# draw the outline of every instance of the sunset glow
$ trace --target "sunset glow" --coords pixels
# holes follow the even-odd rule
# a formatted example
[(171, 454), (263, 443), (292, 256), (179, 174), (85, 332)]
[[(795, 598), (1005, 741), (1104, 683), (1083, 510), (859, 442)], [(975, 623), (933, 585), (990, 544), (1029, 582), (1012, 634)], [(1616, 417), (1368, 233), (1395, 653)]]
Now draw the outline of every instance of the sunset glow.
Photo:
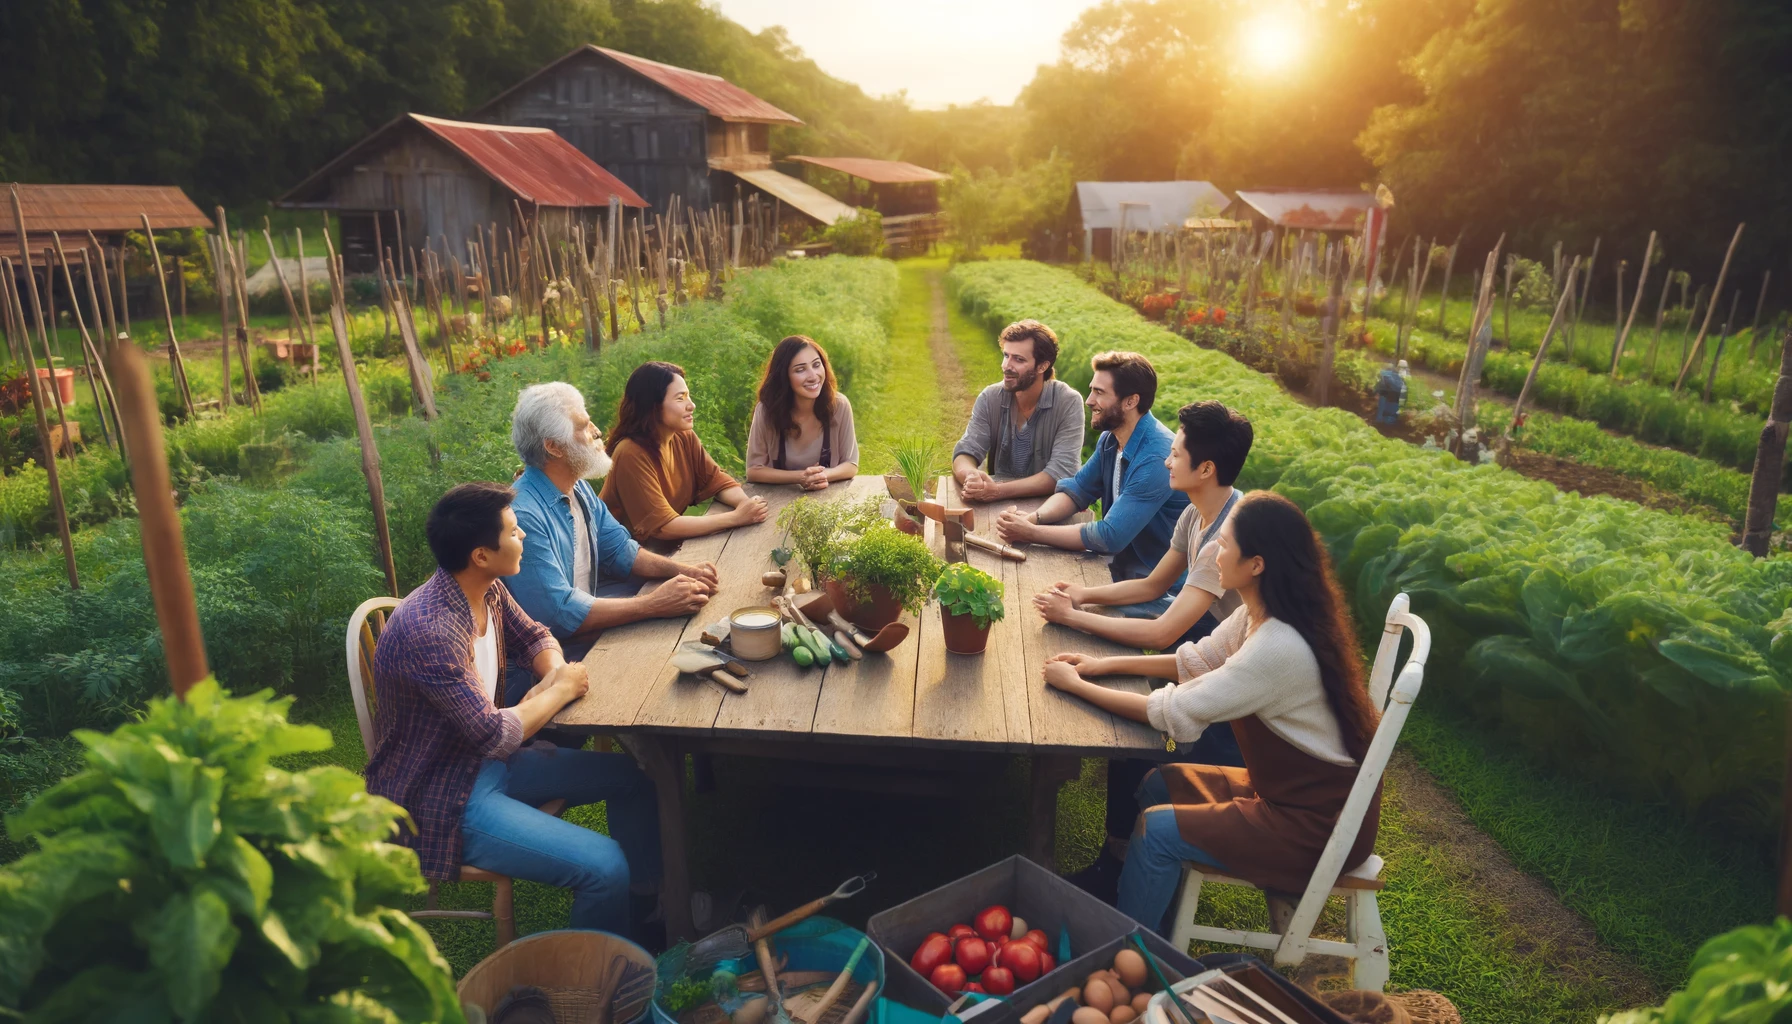
[(1243, 66), (1248, 70), (1260, 73), (1276, 73), (1290, 67), (1299, 56), (1304, 44), (1299, 28), (1286, 12), (1266, 12), (1246, 21), (1241, 28)]

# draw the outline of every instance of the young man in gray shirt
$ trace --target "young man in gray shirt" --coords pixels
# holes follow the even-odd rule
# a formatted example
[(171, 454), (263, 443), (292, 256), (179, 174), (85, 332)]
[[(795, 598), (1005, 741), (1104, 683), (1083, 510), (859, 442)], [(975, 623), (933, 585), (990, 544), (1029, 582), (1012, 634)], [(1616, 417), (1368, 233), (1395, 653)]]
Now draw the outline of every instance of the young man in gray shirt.
[(1081, 465), (1084, 430), (1081, 395), (1054, 375), (1059, 342), (1049, 327), (1032, 319), (1010, 324), (1001, 334), (1003, 380), (982, 390), (974, 404), (969, 424), (953, 452), (953, 473), (964, 500), (987, 502), (1053, 494), (1059, 480), (1073, 476)]

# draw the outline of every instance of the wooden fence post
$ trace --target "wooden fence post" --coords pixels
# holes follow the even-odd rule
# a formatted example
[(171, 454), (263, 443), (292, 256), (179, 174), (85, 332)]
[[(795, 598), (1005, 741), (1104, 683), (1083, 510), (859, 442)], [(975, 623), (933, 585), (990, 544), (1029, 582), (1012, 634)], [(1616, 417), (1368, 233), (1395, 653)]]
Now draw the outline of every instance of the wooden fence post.
[(1768, 418), (1759, 436), (1756, 455), (1751, 475), (1749, 498), (1740, 545), (1754, 557), (1767, 557), (1784, 463), (1788, 434), (1792, 429), (1792, 326), (1782, 338), (1782, 362), (1774, 390)]
[[(1634, 293), (1628, 316), (1624, 321), (1615, 341), (1609, 375), (1613, 381), (1617, 379), (1620, 362), (1642, 300), (1657, 239), (1657, 233), (1653, 230), (1649, 237), (1644, 256), (1634, 287)], [(1621, 313), (1621, 295), (1618, 309)]]
[[(117, 437), (119, 451), (128, 471), (129, 463), (123, 425), (115, 393), (106, 364), (106, 360), (111, 348), (116, 344), (116, 340), (105, 346), (93, 345), (92, 361), (98, 371)], [(91, 258), (85, 254), (92, 250), (84, 250), (84, 265), (87, 269), (85, 281), (89, 302), (95, 321), (95, 330), (100, 330), (103, 318), (100, 306), (100, 301), (95, 289)], [(102, 255), (99, 278), (102, 283), (106, 281), (107, 275)]]
[(133, 345), (117, 345), (111, 353), (111, 375), (117, 382), (122, 417), (129, 423), (125, 434), (130, 451), (132, 486), (139, 512), (140, 531), (146, 571), (164, 644), (164, 653), (172, 688), (178, 697), (210, 674), (185, 552), (181, 522), (175, 507), (154, 388), (144, 355)]
[[(234, 399), (231, 371), (231, 349), (232, 337), (228, 315), (230, 292), (235, 290), (235, 278), (231, 271), (231, 262), (228, 256), (228, 228), (225, 208), (220, 205), (216, 207), (217, 223), (216, 243), (213, 252), (214, 268), (220, 305), (220, 345), (222, 376), (221, 410), (228, 415)], [(249, 376), (245, 367), (245, 377)]]
[[(43, 253), (46, 272), (45, 290), (42, 310), (38, 311), (34, 277), (32, 295), (46, 367), (51, 381), (50, 391), (62, 434), (62, 449), (68, 459), (74, 459), (73, 436), (59, 388), (55, 381), (55, 360), (50, 334), (43, 329), (47, 318), (51, 332), (57, 329), (53, 301), (54, 279), (54, 255), (52, 249), (46, 248)], [(26, 262), (27, 277), (31, 276), (30, 252), (21, 250)]]
[(1702, 403), (1710, 404), (1716, 374), (1721, 360), (1722, 354), (1734, 321), (1741, 293), (1739, 288), (1733, 291), (1733, 302), (1722, 326), (1719, 340), (1712, 357), (1702, 395)]
[(362, 467), (367, 483), (375, 526), (376, 542), (391, 596), (400, 597), (393, 556), (382, 483), (379, 456), (365, 402), (359, 383), (350, 345), (344, 307), (344, 273), (327, 232), (325, 238), (331, 270), (332, 302), (330, 312), (330, 324), (336, 344), (345, 385), (350, 399), (362, 455)]
[(1750, 329), (1751, 336), (1747, 359), (1748, 363), (1753, 363), (1758, 340), (1758, 331), (1771, 275), (1771, 271), (1766, 271), (1764, 275)]
[[(32, 400), (35, 420), (44, 457), (44, 464), (51, 501), (65, 558), (65, 566), (71, 589), (79, 589), (79, 579), (67, 514), (60, 483), (60, 476), (42, 396), (43, 383), (38, 376), (34, 355), (27, 336), (27, 344), (23, 346), (28, 387)], [(15, 288), (9, 289), (12, 309), (9, 314), (25, 329), (25, 316)], [(0, 258), (0, 270), (10, 282), (13, 278), (13, 270), (9, 259)], [(21, 216), (17, 223), (20, 243), (26, 240)], [(18, 203), (16, 187), (13, 192), (14, 204)], [(36, 309), (36, 294), (33, 286), (32, 299)], [(41, 308), (36, 312), (41, 327)], [(52, 368), (51, 386), (56, 387)], [(21, 252), (29, 251), (21, 243)]]
[[(195, 417), (195, 409), (190, 385), (176, 336), (172, 314), (168, 312), (166, 282), (158, 249), (147, 214), (139, 214), (150, 247), (162, 300), (165, 326), (167, 331), (172, 373), (189, 421)], [(227, 337), (223, 343), (229, 344)]]
[(1478, 420), (1476, 394), (1483, 363), (1491, 342), (1491, 323), (1493, 308), (1494, 284), (1498, 266), (1498, 256), (1504, 240), (1504, 234), (1487, 256), (1471, 320), (1469, 342), (1459, 380), (1456, 408), (1457, 440), (1455, 455), (1467, 461), (1466, 434), (1475, 427)]
[(1573, 261), (1568, 272), (1567, 287), (1561, 289), (1553, 316), (1540, 343), (1513, 409), (1512, 418), (1502, 435), (1497, 452), (1497, 461), (1504, 466), (1508, 463), (1510, 456), (1510, 447), (1522, 418), (1524, 406), (1542, 363), (1545, 359), (1551, 340), (1563, 321), (1567, 307), (1572, 301), (1574, 276), (1579, 270), (1580, 263), (1578, 255)]
[(1712, 300), (1708, 307), (1698, 335), (1693, 344), (1691, 352), (1687, 355), (1675, 383), (1674, 389), (1676, 393), (1680, 390), (1695, 360), (1700, 354), (1704, 340), (1707, 334), (1718, 298), (1722, 292), (1735, 250), (1743, 233), (1745, 225), (1739, 223), (1728, 248), (1712, 293)]
[(319, 366), (320, 353), (310, 301), (310, 289), (305, 263), (302, 229), (295, 228), (295, 241), (299, 262), (300, 291), (304, 320), (306, 339), (311, 348), (311, 373), (312, 383), (316, 386)]
[(65, 252), (57, 232), (52, 232), (52, 242), (70, 298), (71, 313), (81, 339), (83, 361), (96, 414), (99, 418), (103, 440), (110, 449), (115, 447), (105, 411), (105, 404), (101, 397), (98, 381), (98, 372), (92, 352), (93, 346), (80, 305)]
[(1466, 229), (1463, 228), (1448, 250), (1445, 272), (1440, 293), (1440, 299), (1437, 329), (1442, 336), (1446, 331), (1446, 317), (1448, 298), (1448, 289), (1452, 278), (1454, 262), (1456, 258), (1462, 236)]

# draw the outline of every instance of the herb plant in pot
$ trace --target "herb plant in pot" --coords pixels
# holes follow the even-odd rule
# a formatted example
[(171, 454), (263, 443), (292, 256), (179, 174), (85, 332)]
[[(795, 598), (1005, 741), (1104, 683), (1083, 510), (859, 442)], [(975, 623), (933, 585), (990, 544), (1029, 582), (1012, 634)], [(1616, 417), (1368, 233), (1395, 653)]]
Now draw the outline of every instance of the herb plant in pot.
[(920, 539), (906, 534), (881, 521), (853, 540), (841, 544), (831, 566), (827, 589), (837, 611), (860, 628), (871, 634), (896, 621), (904, 610), (919, 614), (943, 566)]
[(942, 471), (943, 447), (935, 437), (923, 434), (911, 434), (898, 441), (890, 450), (890, 458), (898, 471), (885, 474), (886, 488), (899, 505), (893, 519), (895, 526), (903, 532), (921, 536), (923, 528), (916, 503), (932, 494), (937, 485), (937, 478)]
[(1004, 585), (993, 576), (966, 563), (953, 563), (946, 566), (935, 583), (933, 593), (941, 607), (944, 642), (948, 651), (958, 654), (981, 654), (985, 651), (991, 624), (1004, 618)]

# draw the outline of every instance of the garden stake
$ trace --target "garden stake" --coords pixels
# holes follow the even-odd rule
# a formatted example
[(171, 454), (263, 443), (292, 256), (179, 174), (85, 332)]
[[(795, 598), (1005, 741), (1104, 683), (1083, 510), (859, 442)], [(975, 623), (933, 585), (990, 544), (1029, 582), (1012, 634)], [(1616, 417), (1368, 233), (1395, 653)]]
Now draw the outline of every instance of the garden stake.
[(80, 306), (65, 253), (58, 234), (52, 231), (52, 242), (70, 298), (71, 312), (81, 339), (83, 361), (96, 413), (100, 420), (103, 440), (109, 448), (115, 448), (105, 409), (105, 405), (100, 396), (95, 363), (91, 351), (93, 346)]
[(1498, 263), (1498, 256), (1505, 237), (1503, 233), (1494, 249), (1490, 251), (1486, 259), (1479, 291), (1472, 315), (1468, 346), (1459, 381), (1456, 407), (1457, 431), (1456, 455), (1467, 462), (1470, 458), (1466, 439), (1469, 430), (1474, 429), (1477, 422), (1476, 393), (1484, 360), (1491, 345), (1491, 323), (1494, 280)]
[(1508, 465), (1511, 444), (1522, 418), (1525, 401), (1533, 385), (1539, 369), (1546, 356), (1551, 340), (1563, 320), (1566, 309), (1573, 296), (1572, 283), (1580, 265), (1578, 255), (1570, 266), (1567, 283), (1570, 287), (1563, 288), (1558, 298), (1555, 311), (1543, 337), (1540, 342), (1532, 364), (1513, 408), (1511, 420), (1506, 427), (1499, 444), (1496, 459), (1502, 465)]
[[(1649, 237), (1645, 252), (1634, 287), (1634, 293), (1628, 317), (1624, 321), (1615, 341), (1609, 377), (1616, 381), (1622, 356), (1641, 303), (1651, 264), (1657, 236), (1653, 230)], [(1620, 290), (1620, 302), (1618, 308), (1621, 312), (1622, 307)], [(1663, 298), (1666, 293), (1664, 288)]]
[[(1752, 472), (1747, 510), (1740, 545), (1753, 556), (1763, 559), (1768, 554), (1789, 431), (1792, 431), (1792, 327), (1788, 327), (1782, 341), (1782, 358), (1768, 418), (1760, 433)], [(1780, 908), (1785, 913), (1792, 898), (1792, 889), (1782, 884)], [(1785, 828), (1788, 855), (1792, 855), (1792, 825)]]
[(1505, 269), (1505, 292), (1503, 306), (1503, 340), (1509, 350), (1511, 346), (1510, 312), (1513, 286), (1513, 276), (1518, 258), (1517, 254), (1508, 254)]
[[(66, 409), (60, 394), (60, 387), (55, 378), (55, 361), (48, 333), (41, 333), (42, 326), (46, 317), (52, 329), (56, 323), (53, 301), (54, 275), (54, 264), (53, 249), (45, 248), (44, 253), (46, 275), (45, 306), (38, 318), (45, 362), (51, 383), (50, 391), (62, 432), (62, 442), (60, 447), (65, 457), (72, 461), (75, 455), (73, 447), (73, 436), (66, 414)], [(29, 274), (29, 257), (26, 253), (27, 274)], [(35, 290), (32, 298), (36, 301)]]
[(1758, 340), (1758, 330), (1762, 314), (1764, 310), (1764, 304), (1772, 271), (1768, 271), (1764, 273), (1763, 279), (1750, 329), (1751, 335), (1747, 361), (1752, 364), (1754, 360), (1756, 347)]
[(189, 420), (195, 418), (195, 410), (190, 386), (175, 332), (172, 314), (168, 312), (166, 281), (163, 274), (161, 260), (149, 219), (146, 214), (139, 213), (151, 252), (161, 296), (173, 375), (181, 395), (185, 411)]
[(1440, 299), (1438, 321), (1438, 332), (1443, 335), (1446, 331), (1446, 317), (1448, 297), (1448, 290), (1453, 272), (1454, 261), (1457, 255), (1461, 239), (1466, 228), (1459, 229), (1459, 234), (1448, 250), (1446, 261), (1445, 272), (1440, 293)]
[[(300, 293), (304, 317), (306, 339), (311, 348), (311, 377), (314, 387), (317, 382), (320, 354), (310, 301), (310, 291), (305, 263), (302, 230), (295, 227), (295, 243), (299, 258)], [(325, 232), (327, 236), (327, 219)]]
[(355, 419), (364, 475), (367, 483), (381, 561), (391, 596), (400, 597), (392, 552), (378, 453), (350, 347), (344, 308), (343, 270), (327, 231), (324, 237), (331, 268), (331, 293), (330, 325), (335, 339), (345, 385)]
[(1693, 343), (1692, 350), (1687, 356), (1676, 380), (1674, 391), (1678, 393), (1700, 352), (1710, 325), (1716, 302), (1717, 296), (1721, 295), (1733, 256), (1744, 230), (1745, 224), (1739, 223), (1728, 248), (1712, 293), (1713, 298), (1711, 304), (1707, 306), (1706, 314), (1697, 337)]
[(1678, 358), (1682, 362), (1690, 364), (1691, 340), (1691, 324), (1697, 317), (1700, 304), (1705, 304), (1708, 314), (1712, 304), (1716, 301), (1715, 293), (1707, 300), (1706, 286), (1701, 286), (1694, 296), (1682, 334), (1682, 355)]
[(1716, 374), (1720, 363), (1724, 347), (1730, 332), (1740, 298), (1740, 288), (1733, 292), (1733, 301), (1722, 327), (1718, 344), (1714, 350), (1702, 395), (1702, 403), (1710, 404)]
[[(40, 304), (32, 267), (28, 238), (17, 188), (15, 184), (11, 188), (11, 200), (15, 224), (15, 235), (19, 242), (25, 278), (40, 341), (48, 359), (51, 350), (43, 309)], [(41, 401), (40, 386), (30, 342), (29, 327), (20, 304), (18, 308), (18, 320), (24, 330), (24, 349), (34, 400)], [(59, 388), (56, 384), (53, 359), (49, 366), (49, 377), (63, 429), (62, 445), (73, 458), (72, 440), (61, 406)], [(51, 442), (46, 421), (41, 431), (42, 449), (46, 459), (46, 470), (53, 472), (55, 446)], [(70, 574), (73, 579), (74, 565), (71, 553), (69, 564)], [(55, 487), (56, 502), (60, 508), (60, 489)], [(54, 282), (47, 266), (47, 285)], [(66, 513), (62, 517), (66, 542)], [(19, 300), (14, 286), (15, 303)]]
[(132, 329), (129, 316), (126, 268), (126, 251), (122, 246), (114, 251), (115, 265), (117, 269), (118, 289), (117, 305), (118, 313), (118, 322), (123, 332), (115, 336), (121, 338), (130, 334)]
[[(42, 395), (42, 382), (38, 375), (34, 357), (28, 336), (23, 349), (25, 358), (28, 390), (32, 399), (34, 415), (44, 461), (43, 465), (65, 559), (65, 565), (71, 589), (79, 590), (79, 579), (67, 514), (60, 483), (60, 473), (55, 456)], [(11, 290), (10, 314), (21, 326), (26, 323), (15, 285)], [(11, 261), (0, 257), (0, 272), (4, 272), (8, 281), (14, 280)], [(16, 186), (13, 193), (16, 211), (17, 195)], [(25, 237), (21, 230), (19, 237), (22, 243)], [(37, 316), (41, 326), (41, 311)], [(55, 386), (52, 372), (51, 387)], [(23, 227), (22, 217), (17, 223)], [(27, 251), (21, 244), (21, 252)]]
[(1573, 310), (1573, 319), (1568, 332), (1567, 350), (1565, 359), (1571, 365), (1574, 348), (1578, 338), (1578, 328), (1590, 290), (1593, 272), (1601, 244), (1602, 238), (1596, 237), (1595, 244), (1583, 271), (1580, 292)]
[[(221, 230), (217, 235), (207, 237), (214, 267), (215, 286), (219, 303), (220, 319), (220, 344), (223, 372), (221, 391), (221, 410), (227, 415), (234, 402), (233, 387), (230, 370), (230, 352), (231, 342), (228, 277), (228, 260), (224, 253), (225, 235)], [(222, 225), (224, 212), (220, 206), (217, 211)]]
[(111, 356), (112, 376), (117, 380), (122, 414), (129, 425), (125, 433), (131, 451), (132, 485), (138, 508), (145, 567), (161, 633), (170, 681), (176, 696), (184, 696), (190, 687), (210, 675), (184, 546), (181, 521), (175, 508), (159, 412), (145, 355), (133, 345), (116, 346)]
[[(271, 262), (274, 268), (289, 315), (289, 363), (294, 362), (291, 353), (290, 341), (294, 329), (298, 329), (298, 335), (301, 342), (306, 341), (303, 329), (300, 325), (298, 308), (280, 259), (276, 254), (268, 219), (264, 217), (263, 235), (268, 247)], [(302, 254), (299, 258), (301, 265), (303, 261)]]
[(1645, 362), (1644, 380), (1652, 382), (1658, 347), (1665, 321), (1667, 300), (1679, 272), (1670, 269), (1664, 282), (1658, 306), (1651, 342)]
[[(129, 467), (123, 423), (120, 417), (116, 396), (106, 365), (105, 354), (110, 349), (91, 344), (93, 365), (97, 368), (117, 438), (117, 447), (127, 471)], [(91, 260), (84, 249), (85, 283), (97, 330), (102, 319), (99, 299), (95, 291)], [(103, 284), (107, 278), (102, 256), (99, 278)]]

